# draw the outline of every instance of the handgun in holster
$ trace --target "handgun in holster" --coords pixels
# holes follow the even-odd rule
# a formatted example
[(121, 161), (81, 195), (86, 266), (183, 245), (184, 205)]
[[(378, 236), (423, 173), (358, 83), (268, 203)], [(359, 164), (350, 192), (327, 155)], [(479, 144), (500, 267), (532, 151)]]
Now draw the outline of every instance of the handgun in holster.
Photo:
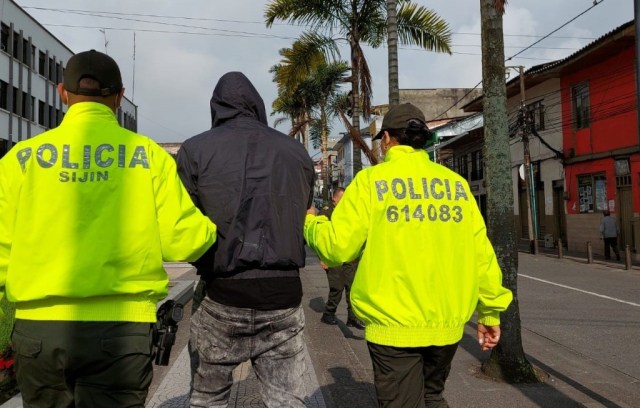
[(168, 366), (170, 355), (172, 347), (175, 343), (175, 339), (178, 328), (178, 322), (182, 320), (183, 316), (183, 305), (172, 300), (167, 300), (161, 305), (157, 311), (157, 320), (153, 332), (153, 343), (156, 349), (155, 358), (155, 365)]

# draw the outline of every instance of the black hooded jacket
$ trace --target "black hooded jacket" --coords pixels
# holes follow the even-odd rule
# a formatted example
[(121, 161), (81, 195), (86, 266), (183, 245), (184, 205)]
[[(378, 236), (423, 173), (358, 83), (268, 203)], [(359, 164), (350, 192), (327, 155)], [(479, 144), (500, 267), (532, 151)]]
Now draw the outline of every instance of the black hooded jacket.
[(215, 222), (218, 228), (217, 241), (208, 253), (195, 264), (206, 283), (208, 295), (216, 302), (232, 306), (268, 310), (292, 307), (300, 304), (302, 293), (299, 271), (304, 265), (305, 255), (302, 231), (306, 212), (312, 201), (312, 189), (314, 178), (313, 163), (303, 146), (292, 138), (268, 127), (264, 103), (251, 82), (241, 72), (230, 72), (220, 78), (211, 98), (212, 129), (195, 136), (184, 142), (177, 156), (179, 175), (196, 205)]

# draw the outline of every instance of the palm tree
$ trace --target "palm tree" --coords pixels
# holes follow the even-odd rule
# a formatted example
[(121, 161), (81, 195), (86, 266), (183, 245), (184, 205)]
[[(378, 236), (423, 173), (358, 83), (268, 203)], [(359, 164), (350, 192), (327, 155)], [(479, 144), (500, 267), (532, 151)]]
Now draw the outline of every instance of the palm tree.
[(305, 133), (307, 126), (311, 128), (311, 139), (321, 147), (323, 166), (323, 199), (328, 203), (328, 196), (329, 176), (327, 142), (330, 129), (329, 122), (329, 116), (338, 116), (338, 105), (334, 102), (340, 98), (339, 86), (346, 82), (350, 69), (347, 63), (343, 61), (327, 61), (326, 54), (336, 57), (337, 50), (333, 41), (326, 42), (324, 37), (319, 37), (313, 34), (305, 34), (299, 39), (295, 41), (291, 48), (285, 48), (279, 51), (282, 58), (280, 63), (272, 67), (270, 71), (274, 74), (274, 80), (278, 85), (278, 96), (272, 105), (275, 112), (287, 114), (292, 120), (291, 136), (301, 132)]
[[(273, 74), (273, 81), (278, 85), (278, 95), (272, 104), (273, 113), (283, 113), (292, 121), (292, 128), (295, 128), (297, 123), (304, 122), (308, 117), (308, 111), (307, 102), (299, 90), (299, 84), (307, 78), (318, 65), (326, 63), (328, 55), (335, 60), (338, 54), (335, 42), (326, 40), (326, 38), (310, 33), (306, 33), (293, 43), (292, 48), (284, 48), (279, 51), (281, 62), (270, 69)], [(303, 126), (292, 135), (300, 134), (304, 145), (309, 151), (309, 145), (307, 135), (307, 127)], [(274, 127), (283, 122), (282, 118), (275, 120)]]
[[(362, 47), (362, 43), (376, 48), (382, 45), (387, 34), (385, 0), (272, 0), (268, 3), (265, 15), (267, 27), (271, 27), (276, 20), (309, 25), (311, 32), (324, 32), (328, 41), (345, 41), (349, 44), (352, 74), (350, 80), (352, 86), (351, 97), (352, 126), (348, 129), (354, 141), (354, 173), (362, 168), (360, 148), (364, 143), (360, 135), (360, 114), (368, 121), (371, 111), (372, 83), (371, 74)], [(398, 15), (398, 31), (400, 43), (411, 45), (416, 45), (429, 50), (450, 53), (450, 33), (448, 25), (431, 10), (413, 4), (408, 0), (402, 0)]]
[(502, 315), (501, 329), (502, 333), (500, 343), (493, 350), (489, 359), (482, 366), (483, 371), (491, 377), (501, 378), (511, 383), (522, 383), (537, 382), (538, 378), (532, 366), (525, 356), (522, 345), (520, 318), (517, 293), (517, 276), (518, 260), (513, 213), (513, 188), (510, 170), (511, 166), (508, 128), (505, 77), (505, 65), (502, 16), (506, 1), (502, 0), (480, 0), (482, 32), (482, 62), (484, 97), (484, 135), (485, 139), (484, 154), (486, 161), (486, 171), (488, 219), (487, 223), (488, 235), (495, 248), (498, 261), (503, 272), (503, 285), (513, 291), (514, 297), (512, 303)]
[(349, 65), (345, 62), (337, 62), (329, 64), (320, 64), (316, 69), (301, 86), (309, 96), (308, 100), (312, 109), (314, 114), (311, 118), (315, 123), (320, 132), (322, 160), (323, 162), (323, 190), (322, 194), (324, 203), (328, 203), (329, 199), (329, 191), (330, 179), (328, 157), (328, 136), (330, 129), (328, 118), (330, 114), (335, 115), (334, 105), (333, 101), (339, 94), (339, 86), (344, 83), (349, 71)]

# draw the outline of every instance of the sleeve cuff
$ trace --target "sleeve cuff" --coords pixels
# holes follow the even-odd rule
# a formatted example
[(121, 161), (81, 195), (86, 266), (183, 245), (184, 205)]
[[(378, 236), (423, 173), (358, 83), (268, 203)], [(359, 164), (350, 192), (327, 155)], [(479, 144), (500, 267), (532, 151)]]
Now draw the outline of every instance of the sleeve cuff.
[(486, 326), (499, 326), (500, 324), (500, 314), (501, 313), (492, 311), (486, 312), (482, 312), (478, 311), (478, 323), (482, 324)]

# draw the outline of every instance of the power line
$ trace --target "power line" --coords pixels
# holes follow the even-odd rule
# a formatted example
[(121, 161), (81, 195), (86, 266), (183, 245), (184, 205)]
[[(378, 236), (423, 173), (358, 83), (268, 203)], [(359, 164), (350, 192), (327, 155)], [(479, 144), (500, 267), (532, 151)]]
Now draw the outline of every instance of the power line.
[(595, 7), (603, 2), (605, 0), (594, 0), (593, 5), (588, 8), (573, 18), (563, 24), (559, 27), (548, 34), (544, 36), (530, 45), (507, 59), (506, 62), (512, 59), (518, 55), (526, 51), (550, 36), (554, 33), (558, 31), (577, 19)]
[[(567, 25), (583, 15), (592, 9), (596, 6), (602, 3), (605, 0), (594, 0), (593, 5), (588, 8), (563, 24), (559, 27), (541, 38), (512, 56), (506, 59), (505, 62), (511, 60), (540, 42), (549, 37), (554, 33), (565, 27)], [(474, 90), (482, 84), (482, 80), (481, 80), (475, 87), (471, 89), (462, 97), (456, 101), (453, 105), (443, 112), (437, 116), (434, 120), (441, 117), (456, 106)]]
[[(280, 36), (247, 32), (243, 31), (218, 29), (182, 24), (169, 23), (161, 21), (157, 21), (143, 20), (129, 17), (144, 17), (159, 18), (171, 20), (211, 21), (228, 23), (265, 24), (264, 22), (258, 21), (241, 20), (206, 18), (202, 17), (174, 16), (153, 14), (133, 13), (129, 13), (102, 11), (98, 11), (75, 9), (57, 9), (42, 7), (26, 6), (22, 8), (44, 11), (57, 12), (69, 14), (76, 14), (80, 15), (129, 21), (174, 26), (178, 27), (220, 31), (250, 35), (284, 38)], [(519, 34), (504, 34), (505, 37), (523, 37), (540, 38), (540, 36)], [(554, 36), (553, 38), (576, 39), (594, 39), (589, 37)], [(274, 25), (307, 27), (308, 25), (285, 24), (276, 24)], [(555, 49), (570, 49), (572, 48), (549, 47), (534, 47), (532, 48)], [(453, 45), (459, 47), (478, 47), (481, 45)], [(454, 33), (452, 34), (475, 35), (482, 35), (479, 33)], [(516, 46), (506, 46), (506, 48), (519, 48)], [(541, 38), (542, 39), (549, 37), (549, 35)], [(283, 37), (286, 39), (292, 39), (289, 37)]]
[(212, 36), (235, 37), (247, 38), (270, 39), (274, 38), (278, 39), (295, 40), (295, 37), (289, 37), (273, 35), (249, 33), (243, 34), (243, 32), (228, 30), (219, 30), (222, 31), (226, 31), (236, 34), (222, 33), (213, 33), (199, 32), (181, 31), (159, 30), (153, 29), (131, 28), (108, 27), (100, 26), (75, 25), (69, 24), (60, 24), (46, 23), (42, 22), (43, 26), (56, 27), (81, 28), (86, 29), (106, 29), (116, 31), (125, 31), (146, 32), (172, 34), (184, 34), (191, 35)]
[[(23, 6), (24, 9), (32, 9), (36, 10), (87, 15), (107, 18), (111, 15), (118, 16), (129, 16), (146, 17), (172, 19), (179, 19), (201, 21), (209, 21), (231, 23), (259, 24), (264, 25), (264, 21), (235, 20), (227, 19), (220, 19), (199, 17), (195, 17), (168, 15), (144, 14), (138, 13), (126, 13), (92, 10), (70, 9), (47, 8), (43, 7), (27, 6)], [(291, 26), (303, 26), (303, 25), (280, 23), (275, 23), (272, 25)]]

